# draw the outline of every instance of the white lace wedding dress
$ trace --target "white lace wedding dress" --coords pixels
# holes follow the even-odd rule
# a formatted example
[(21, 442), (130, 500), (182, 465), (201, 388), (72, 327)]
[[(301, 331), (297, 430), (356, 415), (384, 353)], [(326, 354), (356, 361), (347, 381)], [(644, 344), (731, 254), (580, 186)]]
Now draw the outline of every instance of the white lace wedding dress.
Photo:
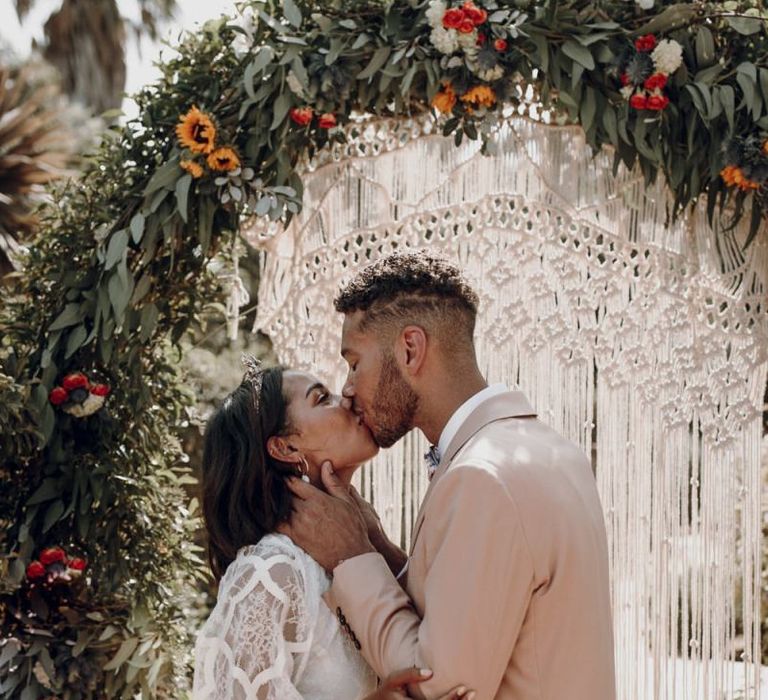
[(195, 652), (194, 700), (359, 700), (376, 688), (376, 678), (321, 597), (330, 585), (330, 578), (316, 562), (284, 535), (270, 534), (255, 545), (242, 548), (221, 579), (217, 603), (198, 636)]

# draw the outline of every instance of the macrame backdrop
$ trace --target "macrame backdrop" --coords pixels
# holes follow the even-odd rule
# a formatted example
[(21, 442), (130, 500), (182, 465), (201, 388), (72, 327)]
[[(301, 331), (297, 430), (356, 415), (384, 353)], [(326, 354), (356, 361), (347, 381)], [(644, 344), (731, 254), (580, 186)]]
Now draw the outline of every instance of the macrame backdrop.
[[(768, 235), (763, 231), (745, 254), (740, 253), (746, 230), (725, 232), (708, 227), (703, 207), (672, 225), (666, 222), (668, 196), (663, 183), (647, 188), (638, 172), (613, 172), (610, 152), (593, 157), (578, 127), (553, 127), (514, 115), (493, 132), (498, 155), (482, 156), (475, 141), (459, 147), (440, 135), (430, 118), (366, 122), (350, 133), (350, 143), (319, 153), (305, 168), (304, 210), (286, 230), (249, 228), (248, 239), (265, 250), (257, 326), (271, 337), (283, 363), (313, 370), (338, 388), (346, 372), (339, 356), (340, 317), (332, 310), (332, 299), (340, 281), (362, 265), (397, 248), (430, 248), (457, 261), (481, 296), (476, 342), (481, 366), (489, 379), (523, 389), (544, 421), (592, 453), (609, 538), (619, 697), (623, 700), (758, 698), (760, 683), (760, 470), (761, 410), (768, 360)], [(362, 493), (374, 502), (391, 537), (406, 544), (427, 483), (421, 455), (427, 449), (420, 434), (412, 434), (360, 472)]]

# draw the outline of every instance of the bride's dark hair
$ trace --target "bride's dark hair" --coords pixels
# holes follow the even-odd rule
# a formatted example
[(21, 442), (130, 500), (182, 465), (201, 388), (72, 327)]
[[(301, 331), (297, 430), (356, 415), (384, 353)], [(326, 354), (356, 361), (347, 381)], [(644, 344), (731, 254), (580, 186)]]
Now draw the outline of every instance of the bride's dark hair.
[(213, 574), (218, 581), (241, 547), (258, 543), (263, 536), (275, 531), (277, 524), (288, 517), (291, 511), (291, 493), (286, 486), (286, 477), (293, 473), (290, 466), (271, 457), (266, 448), (268, 438), (288, 431), (287, 410), (288, 403), (283, 392), (283, 367), (274, 367), (261, 372), (260, 391), (253, 381), (245, 380), (227, 396), (208, 421), (205, 432), (202, 471), (202, 498), (203, 514), (208, 535), (208, 557)]

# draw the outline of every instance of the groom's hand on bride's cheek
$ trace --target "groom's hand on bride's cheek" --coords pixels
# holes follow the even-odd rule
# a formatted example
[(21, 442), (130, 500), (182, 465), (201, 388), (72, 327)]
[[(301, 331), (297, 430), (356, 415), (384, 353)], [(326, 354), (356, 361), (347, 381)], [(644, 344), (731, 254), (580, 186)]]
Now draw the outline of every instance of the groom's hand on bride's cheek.
[(330, 464), (326, 463), (322, 467), (328, 494), (310, 484), (294, 478), (289, 479), (288, 485), (294, 496), (293, 511), (288, 522), (279, 524), (277, 530), (289, 537), (330, 573), (342, 561), (366, 553), (376, 551), (369, 539), (366, 526), (357, 507), (348, 491), (337, 481), (328, 483)]

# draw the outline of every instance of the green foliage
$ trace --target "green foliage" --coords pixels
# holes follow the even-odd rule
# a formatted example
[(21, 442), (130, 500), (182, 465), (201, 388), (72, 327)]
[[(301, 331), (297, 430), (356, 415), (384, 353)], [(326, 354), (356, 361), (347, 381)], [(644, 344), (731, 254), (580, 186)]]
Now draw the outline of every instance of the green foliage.
[[(762, 197), (740, 192), (734, 199), (720, 178), (726, 139), (765, 131), (768, 111), (768, 70), (765, 25), (752, 16), (709, 3), (659, 4), (648, 13), (629, 2), (485, 2), (492, 40), (505, 40), (509, 48), (441, 53), (432, 42), (427, 1), (337, 2), (266, 0), (244, 4), (244, 21), (216, 20), (182, 42), (175, 57), (162, 66), (163, 79), (138, 94), (139, 119), (107, 135), (80, 179), (56, 191), (27, 259), (24, 280), (5, 299), (0, 312), (0, 444), (3, 450), (3, 477), (11, 486), (0, 499), (5, 554), (0, 604), (4, 635), (0, 645), (0, 697), (14, 698), (24, 683), (26, 699), (52, 695), (69, 698), (176, 696), (184, 684), (186, 654), (192, 646), (185, 601), (204, 569), (191, 537), (198, 518), (182, 487), (192, 481), (177, 436), (194, 399), (173, 361), (182, 339), (221, 292), (207, 263), (229, 248), (241, 218), (254, 215), (287, 220), (300, 210), (302, 189), (296, 166), (317, 149), (343, 140), (352, 114), (406, 115), (430, 109), (431, 100), (449, 83), (456, 97), (442, 125), (444, 133), (486, 142), (504, 104), (525, 107), (525, 88), (530, 85), (559, 119), (581, 122), (592, 148), (613, 147), (617, 165), (639, 166), (649, 182), (663, 172), (675, 196), (674, 215), (707, 193), (713, 216), (733, 199), (738, 217), (751, 204), (754, 231), (762, 220)], [(657, 113), (630, 108), (619, 81), (634, 39), (651, 32), (678, 41), (684, 64), (669, 77), (669, 106)], [(25, 569), (43, 547), (55, 544), (82, 553), (89, 561), (83, 593), (66, 605), (32, 606)], [(102, 410), (78, 419), (51, 405), (49, 392), (67, 373), (81, 371), (113, 388)], [(215, 125), (215, 146), (232, 149), (240, 165), (223, 171), (179, 142), (175, 126), (195, 106)], [(311, 120), (301, 125), (293, 108), (312, 108)]]

